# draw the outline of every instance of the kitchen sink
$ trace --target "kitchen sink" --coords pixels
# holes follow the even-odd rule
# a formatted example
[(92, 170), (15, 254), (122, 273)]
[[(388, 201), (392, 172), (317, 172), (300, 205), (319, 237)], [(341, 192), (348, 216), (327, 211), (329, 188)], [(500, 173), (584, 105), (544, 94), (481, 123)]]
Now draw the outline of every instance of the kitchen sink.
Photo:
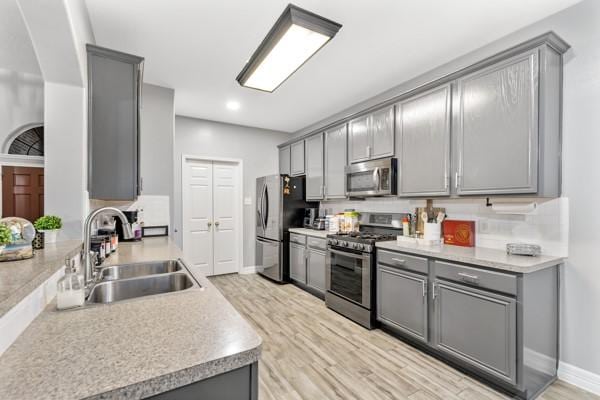
[(174, 272), (157, 275), (150, 275), (131, 278), (105, 281), (101, 281), (94, 286), (90, 292), (86, 303), (91, 304), (100, 303), (107, 304), (128, 299), (159, 294), (182, 291), (193, 287), (194, 283), (190, 277), (184, 272)]
[(138, 277), (175, 272), (183, 270), (184, 268), (180, 260), (166, 260), (162, 261), (145, 262), (108, 266), (99, 268), (100, 281), (108, 281)]

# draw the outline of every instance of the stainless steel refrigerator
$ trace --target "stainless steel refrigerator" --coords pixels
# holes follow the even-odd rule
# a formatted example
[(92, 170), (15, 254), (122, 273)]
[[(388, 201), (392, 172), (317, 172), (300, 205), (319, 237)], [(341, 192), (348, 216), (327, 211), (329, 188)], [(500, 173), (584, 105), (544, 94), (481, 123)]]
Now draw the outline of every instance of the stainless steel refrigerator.
[(256, 182), (256, 203), (257, 207), (256, 224), (256, 242), (255, 263), (258, 273), (278, 282), (285, 282), (289, 280), (289, 227), (302, 227), (305, 207), (318, 207), (318, 202), (305, 202), (305, 176), (291, 177), (284, 175), (271, 175), (258, 178)]

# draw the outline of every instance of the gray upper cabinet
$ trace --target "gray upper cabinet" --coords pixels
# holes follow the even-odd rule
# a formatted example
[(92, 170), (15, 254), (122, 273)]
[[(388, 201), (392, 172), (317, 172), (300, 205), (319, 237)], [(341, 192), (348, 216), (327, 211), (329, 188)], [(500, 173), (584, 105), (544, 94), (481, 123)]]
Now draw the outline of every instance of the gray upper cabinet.
[(105, 200), (135, 200), (140, 193), (139, 160), (139, 130), (142, 72), (143, 58), (87, 44), (88, 71), (88, 189), (90, 198)]
[(305, 139), (305, 157), (306, 179), (306, 200), (321, 200), (324, 196), (324, 152), (323, 133), (320, 133)]
[(281, 174), (290, 175), (291, 158), (290, 150), (291, 152), (290, 146), (286, 146), (280, 149), (279, 150), (279, 173)]
[(399, 142), (399, 186), (399, 196), (405, 197), (426, 196), (442, 196), (450, 194), (449, 180), (450, 170), (451, 100), (451, 85), (445, 85), (405, 100), (397, 105), (396, 112), (397, 133)]
[(290, 159), (290, 175), (294, 176), (305, 175), (305, 145), (304, 140), (302, 140), (291, 144)]
[(368, 160), (370, 156), (370, 144), (371, 142), (369, 132), (369, 125), (370, 115), (360, 117), (349, 122), (348, 127), (348, 151), (350, 163), (353, 163)]
[(349, 122), (348, 127), (348, 146), (349, 162), (352, 163), (394, 155), (394, 107), (390, 106), (376, 111), (371, 114), (359, 117)]
[(435, 339), (436, 348), (446, 354), (472, 365), (485, 372), (512, 384), (516, 383), (517, 378), (516, 373), (517, 358), (516, 349), (516, 302), (514, 298), (472, 288), (465, 285), (436, 280), (434, 289), (436, 334)]
[(377, 319), (385, 324), (403, 332), (420, 341), (428, 342), (428, 335), (427, 276), (413, 273), (379, 264), (377, 268)]
[(458, 159), (458, 168), (455, 182), (457, 194), (501, 194), (536, 193), (538, 189), (538, 140), (539, 50), (535, 49), (501, 62), (457, 80), (458, 118), (456, 128)]
[(325, 167), (324, 171), (325, 177), (325, 199), (346, 198), (345, 175), (345, 167), (347, 163), (347, 125), (345, 124), (339, 127), (334, 128), (325, 132)]

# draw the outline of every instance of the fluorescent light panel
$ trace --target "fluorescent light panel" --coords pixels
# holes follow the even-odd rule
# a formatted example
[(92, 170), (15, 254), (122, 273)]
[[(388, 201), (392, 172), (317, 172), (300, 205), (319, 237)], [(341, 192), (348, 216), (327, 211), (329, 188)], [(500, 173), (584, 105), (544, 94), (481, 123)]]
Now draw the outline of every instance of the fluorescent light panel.
[(342, 26), (326, 19), (290, 4), (285, 10), (237, 78), (240, 85), (255, 89), (272, 92), (301, 66), (333, 37)]

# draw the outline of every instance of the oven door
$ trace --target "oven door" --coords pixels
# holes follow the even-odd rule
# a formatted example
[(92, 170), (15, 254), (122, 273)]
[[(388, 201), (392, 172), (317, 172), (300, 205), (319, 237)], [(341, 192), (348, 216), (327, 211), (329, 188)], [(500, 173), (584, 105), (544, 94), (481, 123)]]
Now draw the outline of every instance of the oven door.
[(333, 248), (328, 248), (326, 263), (326, 287), (327, 291), (370, 310), (371, 304), (371, 254), (367, 253), (357, 253), (349, 251), (340, 250)]

